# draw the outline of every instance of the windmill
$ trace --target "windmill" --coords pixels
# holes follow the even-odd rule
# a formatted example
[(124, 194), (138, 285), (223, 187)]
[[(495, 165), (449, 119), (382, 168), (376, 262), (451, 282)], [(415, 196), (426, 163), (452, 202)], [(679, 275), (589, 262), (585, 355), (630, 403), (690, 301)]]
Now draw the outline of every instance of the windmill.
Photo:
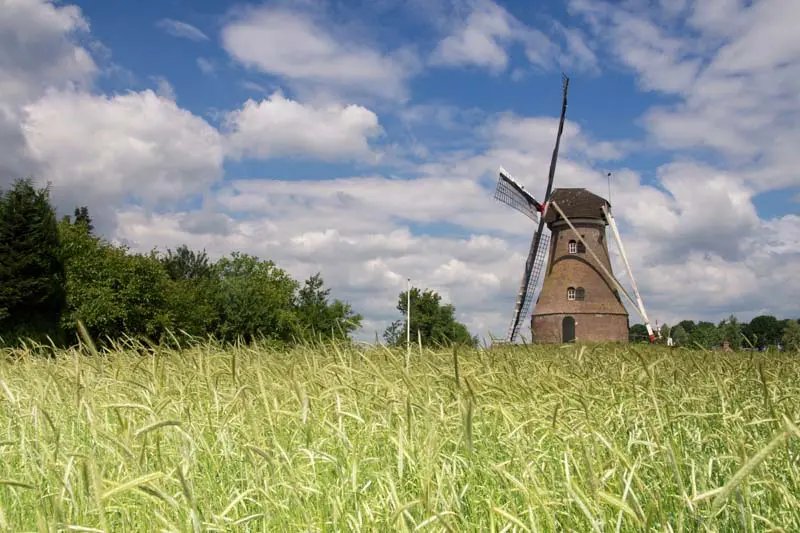
[[(506, 342), (514, 342), (524, 319), (528, 316), (540, 277), (545, 272), (544, 281), (531, 322), (533, 337), (538, 342), (570, 342), (576, 338), (576, 330), (582, 340), (605, 341), (628, 341), (628, 314), (619, 296), (624, 294), (643, 318), (652, 343), (654, 337), (629, 265), (608, 201), (582, 188), (553, 189), (555, 171), (566, 112), (569, 78), (564, 75), (562, 106), (556, 141), (551, 160), (544, 200), (539, 202), (501, 166), (494, 198), (520, 212), (539, 224), (532, 238)], [(610, 225), (633, 285), (637, 301), (632, 299), (612, 274), (605, 234), (605, 225)]]

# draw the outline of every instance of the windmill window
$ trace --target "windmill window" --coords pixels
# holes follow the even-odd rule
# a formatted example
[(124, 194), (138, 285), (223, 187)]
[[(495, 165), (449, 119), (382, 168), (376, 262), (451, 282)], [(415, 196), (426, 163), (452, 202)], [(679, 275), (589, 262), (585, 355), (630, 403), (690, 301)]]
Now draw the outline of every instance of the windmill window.
[(584, 244), (582, 243), (584, 242), (578, 242), (577, 245), (577, 253), (584, 254), (582, 253), (586, 253), (586, 249)]
[(575, 294), (575, 299), (578, 301), (584, 301), (585, 299), (585, 289), (581, 287), (580, 287), (576, 289)]
[(574, 301), (576, 298), (576, 289), (573, 287), (569, 287), (567, 293), (567, 297), (569, 301)]
[(574, 240), (570, 240), (568, 244), (568, 253), (571, 254), (576, 254), (578, 250), (577, 246), (577, 242)]

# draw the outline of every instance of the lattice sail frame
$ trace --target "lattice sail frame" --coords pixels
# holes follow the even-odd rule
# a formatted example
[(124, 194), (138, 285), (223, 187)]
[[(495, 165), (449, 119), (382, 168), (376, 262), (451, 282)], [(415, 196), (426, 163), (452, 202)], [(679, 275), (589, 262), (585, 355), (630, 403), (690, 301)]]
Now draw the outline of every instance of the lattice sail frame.
[(541, 206), (524, 188), (514, 180), (501, 167), (500, 174), (495, 191), (494, 198), (504, 204), (509, 206), (522, 213), (535, 222), (539, 222), (540, 210)]
[[(551, 233), (545, 226), (539, 235), (539, 240), (532, 266), (524, 291), (518, 294), (514, 315), (510, 324), (506, 338), (508, 342), (513, 342), (519, 333), (519, 330), (524, 322), (518, 317), (526, 318), (530, 312), (542, 273), (547, 267), (547, 259), (550, 246)], [(530, 248), (529, 253), (533, 253), (534, 247)]]

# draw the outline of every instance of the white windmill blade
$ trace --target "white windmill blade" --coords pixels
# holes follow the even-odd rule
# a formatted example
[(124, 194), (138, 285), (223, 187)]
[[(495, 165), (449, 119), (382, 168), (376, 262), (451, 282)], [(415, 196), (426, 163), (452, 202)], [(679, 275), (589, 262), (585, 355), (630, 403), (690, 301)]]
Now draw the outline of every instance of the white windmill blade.
[(541, 204), (518, 182), (502, 167), (499, 168), (499, 177), (494, 197), (501, 202), (513, 208), (527, 216), (535, 222), (539, 222), (539, 214), (541, 210)]
[(655, 335), (648, 319), (645, 308), (631, 269), (615, 220), (609, 209), (603, 204), (602, 209), (611, 229), (627, 270), (637, 302), (637, 306), (648, 332), (650, 342), (655, 342)]

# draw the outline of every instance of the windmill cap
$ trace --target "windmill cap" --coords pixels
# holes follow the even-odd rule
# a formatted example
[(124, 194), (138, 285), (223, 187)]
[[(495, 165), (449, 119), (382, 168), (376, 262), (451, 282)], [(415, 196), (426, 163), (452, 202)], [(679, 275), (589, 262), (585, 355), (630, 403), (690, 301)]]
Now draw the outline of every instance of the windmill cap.
[[(610, 208), (610, 203), (605, 199), (591, 192), (584, 188), (558, 188), (553, 190), (549, 200), (551, 202), (555, 201), (568, 218), (589, 218), (605, 220), (605, 216), (602, 209), (604, 205)], [(545, 221), (548, 225), (562, 218), (556, 209), (548, 209), (545, 217)]]

